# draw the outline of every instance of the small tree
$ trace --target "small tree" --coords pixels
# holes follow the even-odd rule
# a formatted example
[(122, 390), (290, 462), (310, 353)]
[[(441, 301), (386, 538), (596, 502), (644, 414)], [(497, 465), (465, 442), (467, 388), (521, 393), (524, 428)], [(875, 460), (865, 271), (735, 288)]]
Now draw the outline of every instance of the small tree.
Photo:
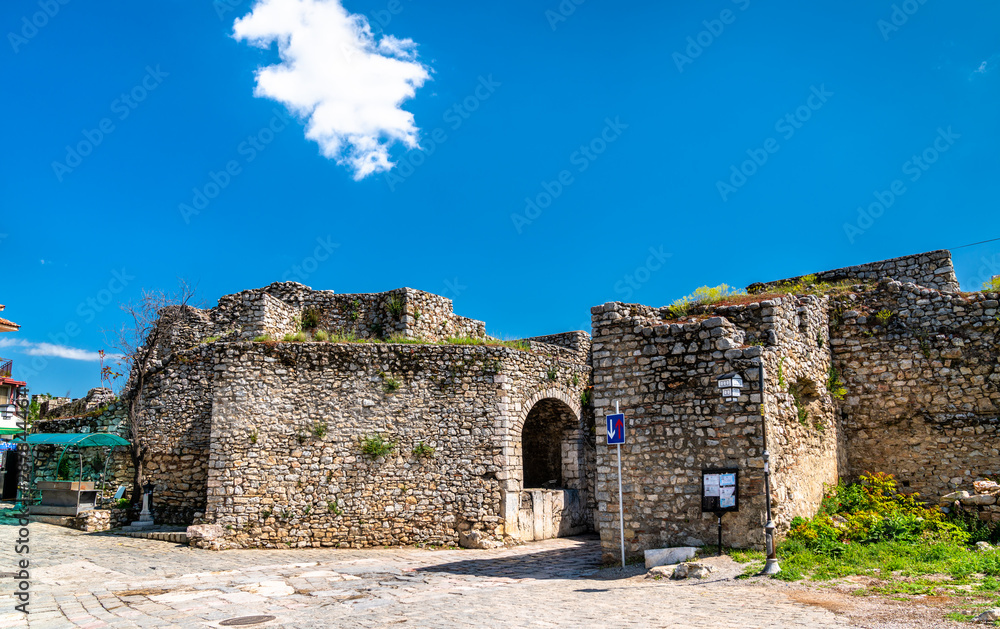
[(182, 280), (177, 293), (167, 293), (163, 291), (143, 291), (139, 301), (120, 304), (127, 321), (109, 339), (109, 344), (121, 354), (120, 362), (125, 369), (127, 377), (119, 397), (125, 404), (131, 444), (129, 450), (134, 470), (132, 491), (130, 503), (133, 507), (140, 503), (144, 478), (144, 466), (149, 448), (140, 429), (144, 390), (152, 377), (164, 369), (173, 357), (169, 355), (160, 355), (169, 334), (167, 322), (162, 320), (165, 309), (183, 311), (194, 296), (194, 290)]

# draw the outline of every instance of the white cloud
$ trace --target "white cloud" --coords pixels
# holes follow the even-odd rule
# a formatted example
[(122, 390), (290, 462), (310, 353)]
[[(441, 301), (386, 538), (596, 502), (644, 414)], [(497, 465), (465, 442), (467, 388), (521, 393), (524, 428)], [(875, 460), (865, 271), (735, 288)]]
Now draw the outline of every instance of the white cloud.
[(970, 78), (974, 78), (977, 76), (983, 76), (994, 71), (999, 64), (1000, 66), (1000, 52), (981, 62), (981, 63), (973, 72)]
[[(33, 356), (42, 356), (84, 361), (100, 361), (99, 352), (80, 349), (43, 342), (35, 343), (20, 339), (0, 338), (0, 348), (19, 348), (22, 354)], [(105, 354), (106, 359), (119, 359), (123, 356), (118, 354)]]
[(412, 149), (418, 147), (418, 131), (412, 114), (400, 108), (430, 77), (428, 68), (416, 60), (416, 45), (412, 40), (383, 35), (376, 40), (365, 16), (348, 13), (338, 0), (259, 0), (250, 13), (234, 22), (234, 38), (265, 48), (276, 42), (282, 63), (257, 70), (255, 95), (279, 101), (307, 121), (306, 137), (318, 143), (324, 156), (352, 169), (355, 180), (391, 169), (394, 164), (389, 159), (389, 147), (397, 141)]

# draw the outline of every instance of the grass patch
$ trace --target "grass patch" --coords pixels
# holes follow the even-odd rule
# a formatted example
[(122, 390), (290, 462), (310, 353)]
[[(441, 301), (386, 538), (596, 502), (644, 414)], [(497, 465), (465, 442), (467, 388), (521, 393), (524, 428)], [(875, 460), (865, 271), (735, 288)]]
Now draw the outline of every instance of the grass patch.
[(467, 337), (449, 337), (444, 343), (450, 345), (494, 346), (507, 347), (513, 349), (524, 351), (530, 351), (530, 346), (527, 341), (519, 340), (506, 341), (497, 339), (483, 339)]

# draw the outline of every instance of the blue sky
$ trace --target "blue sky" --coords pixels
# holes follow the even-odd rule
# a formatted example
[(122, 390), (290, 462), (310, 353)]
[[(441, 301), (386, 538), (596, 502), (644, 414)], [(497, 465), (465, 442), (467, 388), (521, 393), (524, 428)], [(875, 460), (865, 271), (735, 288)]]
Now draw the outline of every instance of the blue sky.
[[(344, 13), (367, 15), (370, 34), (351, 37), (334, 1), (302, 0), (163, 2), (151, 5), (53, 0), (9, 0), (0, 10), (5, 150), (0, 155), (1, 244), (12, 273), (0, 299), (22, 331), (4, 335), (0, 355), (15, 358), (15, 375), (28, 375), (32, 391), (79, 396), (100, 382), (93, 353), (106, 346), (102, 331), (120, 325), (118, 302), (136, 299), (142, 288), (173, 288), (180, 277), (193, 282), (207, 306), (225, 294), (287, 278), (337, 292), (373, 292), (408, 286), (453, 297), (457, 313), (486, 321), (489, 332), (513, 338), (589, 327), (589, 307), (615, 299), (661, 305), (704, 285), (749, 283), (1000, 237), (995, 210), (1000, 84), (1000, 7), (993, 1), (819, 2), (720, 0), (692, 3), (523, 2), (483, 3), (343, 0)], [(1000, 271), (1000, 241), (954, 251), (960, 279), (967, 290)], [(257, 70), (285, 63), (273, 75), (258, 84)], [(233, 22), (253, 12), (239, 39)]]

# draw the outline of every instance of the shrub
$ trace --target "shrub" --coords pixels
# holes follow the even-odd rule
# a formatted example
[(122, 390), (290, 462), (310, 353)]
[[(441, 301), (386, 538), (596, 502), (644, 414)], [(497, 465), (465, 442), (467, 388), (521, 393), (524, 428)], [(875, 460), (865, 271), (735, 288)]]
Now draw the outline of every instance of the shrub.
[[(793, 519), (785, 544), (797, 544), (814, 553), (835, 557), (845, 551), (845, 546), (854, 543), (865, 544), (883, 542), (966, 543), (970, 535), (953, 522), (947, 522), (940, 510), (925, 506), (917, 500), (918, 494), (900, 494), (893, 475), (880, 473), (862, 475), (860, 483), (849, 485), (839, 484), (825, 495), (818, 514), (810, 520), (799, 517)], [(784, 548), (786, 553), (795, 548)]]
[(983, 291), (996, 292), (1000, 292), (1000, 276), (995, 276), (988, 281), (984, 282), (982, 286)]
[(323, 330), (317, 330), (314, 334), (314, 340), (320, 342), (325, 342), (329, 341), (330, 337), (329, 333)]
[(115, 501), (114, 507), (121, 509), (126, 509), (129, 505), (131, 501), (127, 498), (122, 498)]
[(361, 451), (366, 455), (375, 458), (386, 456), (395, 449), (396, 444), (390, 440), (386, 440), (381, 434), (377, 433), (366, 437), (361, 440)]

